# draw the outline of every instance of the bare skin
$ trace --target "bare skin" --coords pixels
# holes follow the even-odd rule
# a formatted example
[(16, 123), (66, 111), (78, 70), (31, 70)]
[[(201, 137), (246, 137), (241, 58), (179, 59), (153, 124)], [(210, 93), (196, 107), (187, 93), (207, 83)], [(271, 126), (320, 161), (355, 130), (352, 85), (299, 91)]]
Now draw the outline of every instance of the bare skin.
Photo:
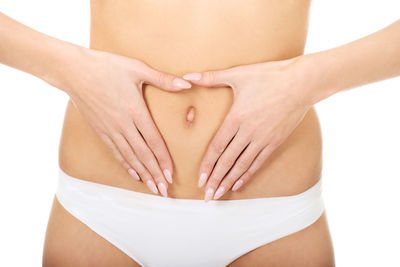
[[(137, 59), (159, 71), (181, 77), (186, 72), (225, 68), (231, 66), (289, 58), (302, 54), (306, 36), (309, 1), (292, 2), (264, 1), (254, 1), (261, 9), (247, 19), (247, 23), (240, 27), (241, 36), (229, 29), (241, 22), (241, 16), (245, 16), (246, 12), (252, 12), (251, 5), (245, 11), (240, 3), (213, 5), (212, 11), (178, 1), (172, 1), (166, 6), (158, 2), (124, 2), (91, 1), (91, 48)], [(143, 89), (144, 99), (153, 119), (165, 142), (173, 161), (173, 183), (169, 185), (168, 192), (169, 197), (180, 198), (203, 199), (204, 190), (197, 187), (198, 174), (200, 163), (213, 136), (221, 125), (233, 102), (233, 93), (231, 88), (224, 86), (209, 88), (193, 84), (189, 90), (171, 92), (146, 84)], [(321, 138), (318, 120), (315, 110), (311, 107), (301, 123), (287, 140), (273, 153), (248, 184), (237, 192), (229, 192), (221, 199), (235, 199), (289, 195), (301, 192), (316, 183), (320, 177), (321, 165)], [(67, 108), (60, 146), (60, 167), (72, 176), (87, 180), (124, 188), (145, 193), (152, 193), (145, 184), (134, 180), (122, 169), (86, 122), (83, 116), (70, 101)], [(228, 23), (225, 18), (216, 19), (215, 13), (221, 12), (233, 20)], [(186, 119), (192, 106), (193, 118), (191, 122)], [(282, 16), (290, 16), (290, 20), (282, 20)], [(122, 18), (123, 11), (132, 10)], [(247, 39), (255, 35), (256, 39), (251, 41)], [(256, 35), (260, 29), (263, 34)], [(215, 34), (213, 40), (208, 37)], [(123, 42), (117, 40), (124, 38)], [(283, 28), (276, 30), (278, 26)], [(85, 155), (84, 161), (81, 155)]]
[[(81, 72), (95, 73), (108, 70), (96, 50), (107, 51), (128, 58), (137, 59), (147, 64), (147, 68), (134, 68), (127, 62), (138, 87), (143, 86), (144, 100), (171, 156), (174, 180), (168, 191), (169, 197), (202, 199), (204, 192), (197, 187), (199, 166), (213, 137), (230, 111), (233, 101), (233, 88), (219, 85), (210, 90), (212, 79), (205, 83), (194, 83), (189, 91), (171, 90), (173, 76), (181, 76), (186, 73), (228, 69), (237, 65), (247, 65), (271, 61), (281, 61), (296, 57), (302, 58), (290, 68), (293, 77), (308, 77), (303, 80), (296, 80), (298, 86), (289, 91), (276, 89), (276, 95), (293, 96), (307, 107), (307, 111), (289, 124), (294, 128), (287, 132), (267, 158), (239, 190), (226, 192), (221, 199), (239, 199), (290, 195), (302, 192), (319, 180), (321, 172), (321, 133), (313, 104), (339, 91), (400, 74), (399, 51), (399, 22), (375, 34), (345, 46), (302, 57), (306, 36), (309, 1), (263, 1), (255, 0), (245, 6), (234, 2), (193, 2), (183, 1), (158, 2), (92, 1), (91, 52), (82, 53), (96, 59), (80, 66), (58, 55), (76, 55), (66, 45), (48, 46), (56, 49), (48, 51), (33, 49), (39, 40), (53, 42), (46, 38), (21, 38), (32, 31), (15, 29), (21, 34), (10, 36), (7, 32), (11, 27), (3, 27), (0, 33), (2, 46), (0, 57), (1, 62), (33, 74), (67, 92), (73, 100), (81, 98), (84, 91), (74, 79)], [(141, 159), (128, 159), (125, 153), (112, 153), (90, 123), (88, 113), (72, 102), (68, 104), (60, 146), (60, 167), (67, 173), (78, 178), (151, 194), (150, 190), (142, 181), (134, 180), (127, 171)], [(48, 266), (108, 266), (112, 263), (121, 266), (138, 266), (132, 260), (66, 212), (55, 199), (49, 221), (44, 250), (43, 265)], [(325, 213), (317, 222), (303, 230), (258, 248), (235, 260), (231, 266), (333, 266), (335, 261)], [(160, 170), (153, 170), (151, 179), (166, 184)], [(59, 75), (66, 65), (74, 75)], [(282, 105), (283, 111), (290, 110), (289, 105)], [(13, 24), (2, 17), (1, 23)], [(30, 40), (29, 45), (24, 46), (22, 40)], [(126, 64), (120, 62), (112, 70)], [(284, 70), (281, 77), (290, 77)], [(100, 62), (95, 69), (93, 62)], [(113, 83), (121, 80), (114, 77)], [(108, 85), (105, 79), (101, 86)], [(150, 84), (141, 84), (144, 79)], [(278, 132), (284, 127), (275, 127)], [(380, 51), (384, 44), (387, 49)], [(238, 75), (247, 80), (246, 75)]]
[[(155, 70), (179, 77), (188, 72), (225, 68), (239, 65), (292, 58), (303, 53), (307, 29), (309, 1), (261, 1), (257, 0), (244, 6), (240, 3), (214, 2), (195, 7), (196, 2), (170, 1), (167, 7), (162, 2), (92, 1), (91, 43), (90, 49), (100, 50), (140, 60)], [(173, 162), (173, 183), (169, 184), (168, 196), (178, 198), (203, 199), (204, 191), (197, 187), (198, 173), (201, 160), (213, 136), (229, 111), (233, 101), (233, 91), (227, 87), (210, 88), (194, 85), (188, 90), (173, 92), (162, 90), (154, 84), (145, 84), (143, 88), (144, 99), (154, 121), (165, 142)], [(235, 192), (229, 191), (220, 199), (240, 199), (289, 195), (300, 193), (316, 183), (321, 177), (321, 136), (317, 115), (312, 107), (299, 125), (287, 139), (269, 158), (246, 185)], [(83, 113), (70, 101), (67, 107), (61, 140), (59, 157), (60, 167), (68, 174), (74, 177), (145, 193), (153, 194), (143, 182), (133, 179), (88, 122)], [(73, 261), (75, 266), (107, 266), (109, 262), (118, 262), (120, 266), (135, 266), (134, 262), (67, 213), (55, 199), (49, 220), (44, 249), (43, 260), (44, 266), (62, 266), (67, 262)], [(292, 235), (286, 243), (282, 241), (281, 250), (297, 247), (293, 252), (293, 258), (289, 261), (280, 263), (288, 265), (296, 259), (304, 259), (302, 240), (320, 246), (322, 236), (330, 236), (326, 220), (322, 218), (305, 231), (307, 238), (300, 232)], [(81, 83), (74, 83), (73, 77), (80, 77), (80, 73), (91, 73), (92, 65), (83, 61), (71, 70), (75, 74), (66, 82), (51, 76), (43, 77), (46, 81), (65, 89), (72, 99), (84, 94), (77, 89)], [(267, 255), (272, 242), (242, 256), (239, 260), (249, 266), (258, 262), (265, 262), (267, 258), (252, 255)], [(333, 251), (330, 238), (324, 238), (323, 247), (326, 254), (318, 253), (333, 266)], [(320, 262), (310, 253), (307, 262)], [(194, 117), (187, 120), (191, 106)], [(97, 73), (106, 71), (96, 66)], [(280, 261), (282, 256), (277, 255), (275, 261)]]
[[(262, 8), (255, 13), (251, 8), (253, 3), (247, 3), (248, 10), (244, 9), (242, 4), (232, 2), (216, 5), (214, 1), (201, 7), (194, 8), (195, 2), (172, 1), (166, 6), (160, 2), (91, 1), (91, 48), (139, 59), (157, 70), (179, 76), (189, 72), (223, 68), (239, 65), (290, 58), (302, 54), (306, 36), (309, 1), (292, 2), (264, 1), (253, 1)], [(222, 86), (211, 89), (193, 84), (189, 90), (178, 92), (168, 92), (151, 85), (145, 85), (144, 92), (146, 103), (173, 159), (173, 183), (168, 186), (168, 197), (199, 199), (204, 199), (204, 189), (197, 187), (200, 163), (213, 136), (221, 125), (233, 102), (233, 93), (230, 87)], [(229, 191), (220, 199), (239, 199), (290, 195), (302, 192), (317, 182), (321, 171), (321, 136), (317, 115), (312, 107), (297, 128), (252, 177), (251, 181), (235, 192)], [(60, 148), (60, 167), (67, 173), (74, 177), (146, 193), (152, 193), (146, 185), (132, 179), (111, 156), (107, 149), (88, 126), (80, 113), (69, 103), (66, 114)], [(269, 261), (289, 266), (299, 260), (319, 266), (334, 266), (333, 251), (325, 216), (321, 218), (318, 222), (302, 232), (294, 234), (276, 245), (268, 244), (250, 252), (233, 262), (230, 266), (252, 266)], [(68, 250), (71, 258), (77, 257), (97, 266), (104, 252), (118, 260), (125, 258), (116, 250), (108, 247), (102, 238), (95, 237), (91, 231), (72, 218), (68, 228), (52, 227), (54, 219), (64, 220), (69, 216), (56, 201), (49, 223), (44, 251), (45, 262), (59, 263), (57, 255), (67, 255), (58, 242), (79, 226), (80, 235), (89, 244), (94, 242), (105, 248), (94, 250), (76, 248), (72, 239)], [(312, 246), (322, 250), (317, 253), (309, 253), (304, 259), (304, 245), (305, 240)], [(99, 253), (99, 257), (82, 258), (82, 250), (88, 253)], [(247, 22), (238, 31), (231, 31), (233, 25), (239, 26), (244, 16)], [(293, 258), (289, 259), (284, 256), (288, 249), (292, 250)], [(221, 12), (225, 17), (217, 19)], [(273, 252), (281, 248), (281, 254)], [(91, 262), (96, 258), (96, 263)]]

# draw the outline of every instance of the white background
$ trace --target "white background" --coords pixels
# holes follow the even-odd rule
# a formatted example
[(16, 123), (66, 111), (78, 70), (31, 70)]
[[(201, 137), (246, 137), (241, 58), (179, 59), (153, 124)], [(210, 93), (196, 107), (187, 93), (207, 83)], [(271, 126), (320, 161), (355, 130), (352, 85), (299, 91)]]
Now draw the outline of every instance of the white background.
[[(399, 167), (400, 135), (399, 119), (400, 109), (400, 77), (341, 92), (315, 105), (322, 125), (323, 140), (323, 191), (335, 252), (337, 266), (400, 266), (399, 251), (400, 227), (399, 207), (400, 171)], [(46, 226), (56, 186), (58, 166), (58, 147), (66, 104), (68, 99), (67, 94), (47, 84), (36, 77), (0, 64), (0, 210), (0, 266), (40, 266)], [(312, 6), (306, 53), (323, 50), (349, 42), (378, 30), (400, 18), (398, 0), (355, 1), (338, 0), (334, 1), (313, 1)], [(54, 1), (2, 0), (0, 11), (35, 29), (58, 38), (84, 46), (89, 47), (89, 1)]]

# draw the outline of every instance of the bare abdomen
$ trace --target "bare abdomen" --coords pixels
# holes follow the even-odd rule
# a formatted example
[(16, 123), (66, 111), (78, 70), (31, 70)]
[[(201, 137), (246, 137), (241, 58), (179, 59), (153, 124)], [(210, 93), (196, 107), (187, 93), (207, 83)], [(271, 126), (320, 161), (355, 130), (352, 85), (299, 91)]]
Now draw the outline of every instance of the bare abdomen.
[[(141, 60), (158, 70), (180, 76), (189, 72), (228, 68), (237, 65), (248, 64), (289, 58), (303, 53), (307, 29), (308, 9), (309, 1), (248, 1), (245, 5), (231, 1), (204, 1), (201, 7), (195, 7), (197, 1), (180, 1), (164, 1), (92, 1), (91, 48), (116, 53)], [(176, 93), (168, 92), (146, 84), (144, 90), (144, 97), (152, 116), (166, 143), (174, 162), (174, 183), (168, 187), (169, 197), (203, 199), (204, 189), (197, 188), (199, 166), (206, 149), (228, 112), (233, 100), (233, 95), (230, 87), (210, 88), (195, 86), (191, 89)], [(228, 192), (221, 199), (237, 199), (295, 194), (305, 190), (319, 179), (321, 171), (321, 139), (319, 123), (313, 107), (291, 135), (270, 157), (246, 185), (237, 192)], [(136, 181), (128, 175), (89, 127), (73, 105), (69, 103), (66, 114), (60, 146), (60, 165), (68, 174), (80, 178), (146, 193), (152, 193), (143, 183)], [(187, 115), (191, 109), (192, 120), (188, 120)]]

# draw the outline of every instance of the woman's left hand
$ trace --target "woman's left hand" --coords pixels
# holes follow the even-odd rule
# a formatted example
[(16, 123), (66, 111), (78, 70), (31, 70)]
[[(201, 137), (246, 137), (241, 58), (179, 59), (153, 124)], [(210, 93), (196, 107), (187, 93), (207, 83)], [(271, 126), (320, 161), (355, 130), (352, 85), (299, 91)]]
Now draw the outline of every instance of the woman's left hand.
[(295, 67), (295, 63), (301, 56), (290, 59), (237, 66), (227, 69), (187, 74), (182, 77), (197, 85), (207, 87), (219, 87), (228, 85), (233, 89), (234, 101), (227, 115), (208, 148), (200, 167), (199, 188), (207, 182), (206, 186), (205, 201), (219, 198), (233, 186), (232, 191), (235, 191), (249, 180), (254, 173), (259, 169), (269, 156), (292, 132), (302, 120), (311, 106), (310, 102), (301, 86), (300, 79), (304, 78)]

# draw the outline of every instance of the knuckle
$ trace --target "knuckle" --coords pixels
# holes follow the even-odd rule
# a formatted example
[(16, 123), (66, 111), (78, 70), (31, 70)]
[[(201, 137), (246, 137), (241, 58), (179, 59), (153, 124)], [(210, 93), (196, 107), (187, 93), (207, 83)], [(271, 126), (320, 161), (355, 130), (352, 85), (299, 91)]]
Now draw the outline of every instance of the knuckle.
[[(214, 163), (208, 160), (204, 161), (202, 164), (202, 168), (203, 170), (210, 169), (214, 166)], [(207, 171), (202, 171), (205, 172)]]
[(212, 145), (212, 149), (215, 153), (220, 154), (224, 151), (225, 147), (218, 142), (216, 142)]
[(126, 122), (119, 118), (118, 119), (114, 119), (114, 126), (117, 130), (121, 132), (125, 132), (126, 130)]
[(221, 159), (220, 162), (219, 162), (222, 167), (227, 168), (228, 168), (233, 165), (233, 161), (231, 157), (228, 157)]
[(132, 157), (129, 157), (128, 156), (127, 161), (129, 164), (129, 165), (133, 167), (137, 165), (136, 163), (136, 159)]
[(163, 86), (164, 88), (167, 83), (168, 77), (168, 75), (162, 72), (157, 72), (156, 75), (156, 79), (159, 85)]
[(167, 187), (165, 188), (169, 187), (166, 185), (167, 183), (163, 177), (159, 174), (157, 174), (153, 176), (154, 178), (155, 183), (157, 184), (161, 182), (162, 183)]
[(205, 73), (205, 77), (208, 82), (212, 82), (211, 83), (216, 81), (216, 75), (215, 71), (208, 71), (206, 72)]
[(219, 180), (215, 177), (211, 177), (207, 183), (207, 187), (209, 188), (213, 188), (213, 189), (217, 188), (218, 184), (219, 184)]
[(99, 131), (98, 133), (97, 131), (97, 133), (100, 138), (107, 147), (112, 148), (114, 147), (113, 143), (108, 135), (104, 133)]
[(241, 147), (237, 150), (240, 150), (239, 153), (242, 153), (246, 151), (248, 154), (247, 149), (251, 143), (251, 133), (247, 132), (249, 131), (242, 130), (236, 140), (237, 140), (237, 144)]
[(152, 157), (149, 154), (149, 153), (141, 151), (142, 152), (138, 153), (138, 158), (140, 158), (140, 159), (145, 166), (148, 166), (150, 161), (151, 161)]
[(132, 167), (137, 165), (137, 159), (132, 155), (134, 154), (129, 153), (125, 155), (125, 158), (126, 160)]
[(224, 183), (225, 189), (226, 187), (229, 191), (230, 190), (232, 189), (234, 185), (239, 179), (238, 177), (235, 177), (228, 180), (226, 179), (222, 182), (226, 182)]
[(140, 177), (143, 182), (145, 182), (150, 179), (151, 179), (151, 176), (150, 175), (145, 168), (138, 168), (136, 171)]
[(236, 113), (232, 115), (230, 119), (230, 126), (233, 127), (240, 125), (241, 122), (243, 117), (242, 113)]
[(130, 118), (133, 118), (131, 119), (135, 118), (139, 109), (137, 106), (133, 105), (129, 105), (126, 107), (126, 111)]
[(122, 164), (123, 168), (126, 170), (130, 169), (132, 167), (125, 161), (123, 161)]
[(136, 163), (137, 161), (135, 157), (133, 157), (130, 153), (127, 157), (127, 160), (132, 167), (137, 165)]
[(219, 185), (219, 186), (223, 186), (223, 187), (227, 189), (225, 190), (229, 190), (232, 185), (234, 181), (234, 179), (232, 177), (228, 178), (230, 177), (225, 177), (227, 178), (223, 179)]
[(252, 175), (258, 170), (259, 166), (258, 165), (260, 164), (258, 164), (259, 159), (257, 159), (249, 169), (245, 172), (246, 176), (248, 176)]
[(140, 161), (137, 160), (135, 166), (134, 165), (135, 170), (138, 174), (142, 175), (144, 174), (146, 170), (143, 165), (142, 165)]
[(264, 148), (261, 152), (258, 158), (257, 159), (257, 163), (261, 165), (261, 163), (267, 159), (273, 151), (275, 146), (272, 144), (270, 144)]
[(153, 175), (159, 175), (159, 170), (157, 165), (155, 161), (154, 160), (153, 158), (152, 160), (145, 162), (147, 163), (146, 166), (151, 174), (151, 175), (155, 176)]
[(122, 134), (125, 138), (127, 142), (132, 149), (130, 150), (134, 151), (135, 147), (136, 149), (137, 141), (138, 141), (137, 137), (134, 132), (128, 130), (124, 132), (122, 132)]
[(164, 180), (163, 176), (160, 171), (156, 166), (153, 166), (150, 170), (151, 175), (157, 183), (160, 182), (164, 182)]
[(102, 140), (108, 149), (110, 149), (114, 154), (116, 151), (116, 149), (113, 143), (107, 138), (103, 139), (102, 137)]
[(150, 147), (154, 150), (159, 150), (161, 146), (160, 143), (159, 138), (156, 137), (158, 136), (150, 136), (152, 137), (148, 137), (146, 141), (149, 147)]
[(116, 158), (121, 164), (124, 160), (123, 157), (119, 151), (114, 145), (115, 144), (110, 143), (106, 143), (107, 146), (111, 151), (115, 159)]
[(245, 172), (240, 178), (243, 182), (243, 185), (249, 180), (253, 173), (249, 170)]
[(136, 70), (137, 69), (143, 68), (148, 66), (143, 62), (134, 58), (130, 58), (129, 61), (130, 59), (130, 66), (134, 69)]
[(122, 154), (129, 160), (132, 158), (131, 154), (131, 150), (126, 146), (124, 146), (120, 148)]
[(156, 157), (158, 162), (160, 166), (166, 166), (170, 165), (169, 162), (168, 156), (167, 156), (163, 153), (156, 153)]
[(117, 161), (121, 164), (123, 164), (125, 161), (121, 155), (120, 154), (120, 153), (115, 151), (115, 153), (113, 150), (114, 159), (115, 157)]
[(141, 166), (137, 166), (136, 165), (135, 170), (138, 174), (140, 177), (145, 177), (146, 175), (145, 169)]
[[(237, 122), (240, 122), (245, 121), (246, 117), (248, 113), (247, 114), (247, 109), (240, 109), (236, 111), (235, 114)], [(254, 120), (249, 120), (250, 123), (254, 123), (256, 121)]]
[(243, 170), (247, 168), (248, 168), (249, 164), (250, 164), (249, 160), (245, 159), (241, 160), (239, 160), (236, 162), (236, 166), (238, 169)]
[(130, 105), (128, 109), (128, 113), (133, 124), (137, 121), (143, 120), (146, 114), (145, 115), (146, 110), (146, 106), (143, 104), (142, 99), (137, 100), (134, 104)]
[(224, 178), (221, 183), (221, 185), (229, 185), (233, 184), (233, 183), (238, 177), (237, 172), (235, 173), (231, 171), (229, 172), (228, 172)]
[(153, 170), (156, 170), (157, 164), (156, 159), (154, 155), (151, 151), (145, 151), (147, 152), (143, 153), (143, 163), (147, 166)]
[(243, 183), (247, 183), (251, 178), (254, 173), (255, 172), (248, 172), (244, 180), (243, 179)]
[(245, 136), (247, 139), (251, 137), (251, 136), (255, 136), (255, 135), (257, 131), (258, 127), (254, 121), (247, 121), (244, 125), (243, 123), (243, 128)]
[(274, 141), (273, 141), (271, 145), (274, 147), (276, 147), (283, 143), (285, 139), (286, 138), (281, 137), (283, 136), (280, 136), (276, 137)]

